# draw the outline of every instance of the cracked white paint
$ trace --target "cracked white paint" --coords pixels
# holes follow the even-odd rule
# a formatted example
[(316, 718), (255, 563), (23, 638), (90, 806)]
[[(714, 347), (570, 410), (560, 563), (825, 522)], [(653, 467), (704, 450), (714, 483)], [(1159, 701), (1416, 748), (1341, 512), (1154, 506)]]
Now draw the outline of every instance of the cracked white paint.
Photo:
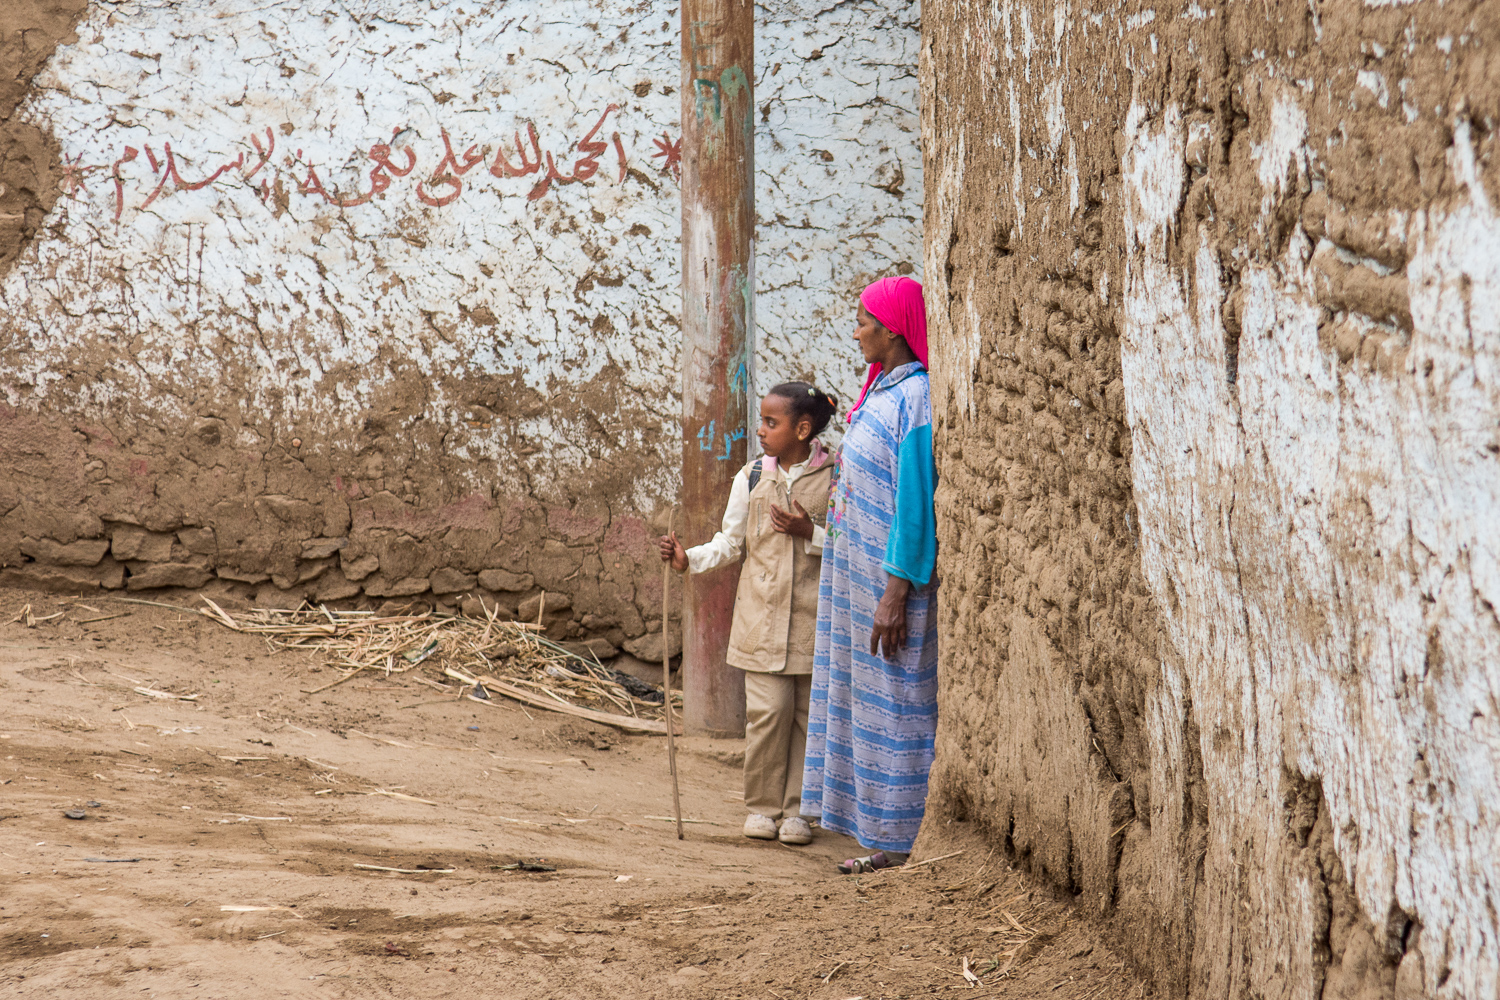
[[(973, 385), (982, 344), (982, 330), (973, 301), (973, 283), (971, 278), (967, 289), (969, 296), (963, 313), (947, 313), (946, 320), (955, 324), (948, 335), (931, 339), (933, 377), (931, 381), (932, 402), (935, 412), (946, 412), (950, 399), (960, 412), (972, 416), (974, 412)], [(952, 301), (953, 289), (948, 285), (946, 261), (961, 203), (966, 163), (966, 132), (960, 128), (954, 152), (944, 158), (944, 166), (935, 186), (932, 218), (936, 220), (934, 231), (926, 242), (928, 280), (924, 290), (929, 317), (945, 318), (940, 304)]]
[[(1394, 904), (1420, 921), (1425, 993), (1448, 998), (1494, 996), (1500, 981), (1495, 890), (1500, 881), (1500, 561), (1500, 225), (1477, 178), (1467, 122), (1456, 119), (1450, 166), (1463, 196), (1449, 207), (1415, 214), (1408, 227), (1412, 330), (1404, 364), (1390, 372), (1341, 363), (1319, 340), (1308, 240), (1299, 231), (1275, 265), (1246, 265), (1237, 385), (1227, 383), (1218, 252), (1204, 237), (1192, 262), (1196, 309), (1167, 254), (1184, 183), (1184, 125), (1175, 105), (1153, 121), (1132, 104), (1123, 169), (1128, 240), (1122, 356), (1144, 567), (1199, 724), (1212, 824), (1201, 907), (1239, 924), (1256, 941), (1249, 978), (1271, 996), (1312, 997), (1316, 898), (1285, 829), (1283, 770), (1320, 782), (1332, 816), (1335, 845), (1367, 918), (1380, 927)], [(1155, 804), (1176, 802), (1183, 683), (1169, 662), (1149, 711)], [(1275, 106), (1272, 138), (1262, 147), (1260, 181), (1275, 190), (1300, 151), (1303, 119), (1285, 96)], [(1217, 914), (1247, 877), (1250, 913)]]
[(1042, 94), (1043, 105), (1043, 118), (1046, 125), (1051, 153), (1056, 154), (1065, 135), (1066, 123), (1063, 100), (1063, 81), (1057, 78), (1045, 87)]
[[(430, 378), (433, 391), (409, 417), (454, 425), (446, 446), (471, 481), (546, 493), (550, 482), (641, 446), (646, 428), (621, 420), (607, 456), (586, 445), (596, 417), (560, 410), (522, 419), (521, 434), (537, 446), (522, 470), (512, 443), (463, 429), (474, 401), (444, 395), (441, 374), (499, 374), (551, 398), (608, 377), (611, 413), (635, 416), (676, 437), (679, 192), (659, 153), (679, 137), (678, 6), (661, 0), (532, 0), (500, 6), (460, 1), (360, 0), (331, 7), (297, 0), (131, 0), (90, 6), (76, 43), (53, 56), (22, 113), (54, 131), (79, 180), (0, 286), (0, 328), (12, 345), (0, 374), (3, 399), (95, 416), (126, 412), (149, 420), (202, 413), (220, 385), (273, 423), (344, 433), (377, 404), (397, 368)], [(856, 385), (857, 347), (843, 334), (859, 283), (919, 257), (922, 180), (915, 117), (916, 9), (871, 0), (820, 10), (775, 5), (761, 38), (759, 102), (771, 115), (757, 124), (760, 301), (758, 363), (761, 381), (811, 373), (847, 395)], [(516, 165), (516, 139), (585, 179), (528, 198), (540, 176), (493, 176), (497, 147)], [(676, 491), (675, 453), (647, 463), (629, 501), (645, 510)], [(374, 144), (383, 142), (398, 169), (414, 154), (418, 166), (363, 204), (339, 206), (371, 188)], [(103, 343), (118, 345), (112, 379), (78, 385), (74, 362)], [(460, 165), (472, 145), (483, 159), (454, 183), (428, 181), (443, 155), (445, 131)], [(212, 185), (149, 194), (166, 169), (167, 142), (185, 185), (234, 162)], [(592, 169), (579, 145), (602, 117)], [(329, 195), (309, 191), (312, 167)], [(276, 153), (250, 176), (271, 141)]]
[(864, 377), (864, 365), (852, 339), (858, 293), (878, 276), (907, 271), (922, 280), (922, 166), (917, 77), (921, 6), (884, 0), (815, 5), (785, 0), (765, 0), (757, 6), (757, 214), (756, 383), (762, 391), (785, 378), (811, 377), (851, 405)]
[(1305, 158), (1303, 151), (1307, 130), (1306, 116), (1300, 105), (1287, 92), (1281, 92), (1273, 102), (1270, 115), (1270, 131), (1264, 142), (1254, 145), (1252, 151), (1258, 163), (1258, 179), (1268, 195), (1282, 193), (1285, 189), (1289, 165), (1300, 172), (1302, 162)]

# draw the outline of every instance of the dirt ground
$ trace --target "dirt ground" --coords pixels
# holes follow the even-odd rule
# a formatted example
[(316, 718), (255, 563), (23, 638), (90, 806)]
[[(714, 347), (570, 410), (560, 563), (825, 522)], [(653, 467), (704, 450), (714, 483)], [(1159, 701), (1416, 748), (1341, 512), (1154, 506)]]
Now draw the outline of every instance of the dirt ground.
[[(806, 849), (742, 839), (737, 742), (684, 739), (680, 759), (687, 839), (678, 843), (664, 817), (672, 812), (664, 742), (508, 704), (478, 705), (411, 678), (356, 680), (314, 696), (303, 693), (335, 676), (304, 653), (271, 655), (263, 644), (189, 613), (92, 596), (81, 600), (3, 590), (0, 597), (0, 929), (0, 997), (419, 997), (471, 992), (486, 997), (619, 997), (896, 998), (967, 989), (985, 995), (1085, 1000), (1149, 996), (1149, 990), (1056, 899), (1029, 884), (963, 828), (924, 838), (914, 861), (962, 852), (912, 869), (842, 878), (833, 867), (857, 845), (825, 831)], [(504, 868), (523, 859), (555, 866), (555, 873)], [(360, 865), (453, 871), (405, 874), (356, 868)], [(137, 693), (135, 688), (198, 696), (194, 702)], [(29, 604), (34, 623), (11, 621)], [(982, 986), (963, 977), (965, 956)]]

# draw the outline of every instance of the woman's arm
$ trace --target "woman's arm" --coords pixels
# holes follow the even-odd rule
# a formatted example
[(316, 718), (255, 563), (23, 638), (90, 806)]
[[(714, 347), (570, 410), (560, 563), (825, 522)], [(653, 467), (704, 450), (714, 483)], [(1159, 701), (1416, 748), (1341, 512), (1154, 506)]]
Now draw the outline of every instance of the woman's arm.
[(935, 565), (937, 543), (934, 506), (936, 474), (932, 445), (931, 424), (911, 428), (899, 445), (894, 518), (882, 566), (888, 574), (908, 580), (917, 587), (925, 586), (931, 579)]
[(906, 642), (906, 600), (912, 588), (924, 586), (933, 578), (936, 553), (935, 496), (936, 474), (930, 423), (909, 429), (898, 448), (894, 518), (882, 565), (889, 577), (874, 617), (871, 640), (871, 652), (876, 654), (883, 645), (886, 659), (896, 659)]

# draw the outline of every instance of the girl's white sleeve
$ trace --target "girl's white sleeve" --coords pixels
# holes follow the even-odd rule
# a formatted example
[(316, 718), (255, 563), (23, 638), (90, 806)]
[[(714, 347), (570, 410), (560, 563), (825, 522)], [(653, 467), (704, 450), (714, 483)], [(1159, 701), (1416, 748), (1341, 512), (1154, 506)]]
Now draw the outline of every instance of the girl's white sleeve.
[(709, 542), (686, 549), (690, 573), (703, 573), (739, 559), (743, 549), (748, 516), (749, 496), (748, 479), (743, 467), (735, 476), (731, 486), (731, 494), (724, 513), (721, 529)]
[(826, 535), (826, 527), (813, 523), (813, 537), (804, 541), (805, 552), (810, 555), (822, 556)]

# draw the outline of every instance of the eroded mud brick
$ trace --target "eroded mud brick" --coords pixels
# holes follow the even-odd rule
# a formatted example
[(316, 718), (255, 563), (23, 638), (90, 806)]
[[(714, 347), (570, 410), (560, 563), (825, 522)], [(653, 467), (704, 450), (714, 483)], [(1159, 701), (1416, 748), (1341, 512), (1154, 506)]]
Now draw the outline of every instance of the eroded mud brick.
[(105, 533), (105, 526), (99, 518), (85, 509), (66, 509), (54, 503), (22, 500), (9, 509), (0, 520), (0, 545), (11, 544), (19, 553), (19, 544), (23, 538), (48, 538), (65, 545), (81, 539), (97, 538)]
[(481, 571), (477, 576), (477, 582), (487, 590), (517, 593), (528, 591), (535, 587), (535, 578), (530, 574), (516, 573), (503, 569), (494, 568)]
[(93, 567), (46, 565), (35, 564), (4, 569), (0, 574), (0, 585), (43, 590), (55, 593), (72, 593), (100, 589), (122, 589), (125, 585), (125, 567), (110, 558)]
[(333, 538), (317, 538), (304, 541), (301, 546), (301, 556), (306, 559), (324, 559), (336, 554), (348, 545), (348, 537), (337, 537)]
[(164, 562), (170, 558), (175, 537), (171, 535), (148, 531), (143, 528), (131, 525), (114, 525), (111, 534), (111, 556), (120, 561)]
[(323, 519), (318, 506), (306, 500), (279, 494), (268, 494), (256, 498), (253, 505), (257, 511), (268, 513), (287, 526), (300, 530), (308, 536), (321, 532)]
[[(625, 641), (623, 645), (626, 652), (649, 663), (661, 663), (663, 651), (662, 636), (658, 626), (658, 630)], [(667, 655), (669, 659), (674, 659), (681, 655), (682, 643), (680, 628), (675, 625), (668, 630)]]
[(163, 587), (198, 587), (207, 582), (214, 574), (201, 565), (169, 562), (165, 563), (135, 563), (129, 565), (130, 575), (126, 581), (127, 589), (134, 591)]
[(534, 595), (520, 602), (517, 611), (518, 619), (525, 621), (535, 621), (538, 615), (543, 611), (542, 602), (545, 595), (545, 614), (553, 615), (570, 610), (573, 606), (570, 597), (561, 593), (547, 592), (543, 594)]
[(378, 555), (381, 574), (388, 579), (402, 579), (410, 577), (420, 577), (425, 580), (435, 567), (436, 557), (433, 547), (414, 537), (402, 534), (374, 538), (368, 543), (368, 547)]
[(215, 530), (210, 527), (189, 527), (177, 532), (178, 541), (188, 551), (196, 555), (213, 557), (217, 555), (217, 542)]
[(257, 584), (269, 580), (269, 574), (262, 571), (248, 571), (229, 566), (216, 566), (216, 575), (222, 579), (249, 584)]
[(443, 568), (438, 570), (429, 577), (429, 584), (433, 593), (440, 595), (457, 593), (470, 589), (476, 585), (477, 579), (475, 575), (451, 568)]
[(350, 558), (346, 550), (341, 560), (342, 571), (347, 578), (354, 581), (363, 580), (378, 569), (380, 565), (379, 557), (372, 553)]
[(363, 590), (370, 597), (402, 597), (413, 596), (427, 592), (429, 588), (428, 580), (424, 577), (409, 577), (392, 580), (383, 574), (376, 574), (363, 580)]
[(489, 565), (488, 554), (503, 538), (503, 533), (498, 523), (500, 516), (498, 512), (491, 512), (485, 516), (487, 521), (494, 520), (495, 524), (486, 524), (481, 527), (456, 527), (449, 530), (441, 539), (441, 549), (445, 554), (445, 560), (449, 565), (472, 572), (483, 570)]
[(110, 539), (83, 539), (67, 544), (60, 543), (52, 539), (23, 539), (20, 546), (22, 552), (42, 563), (69, 566), (96, 566), (110, 549)]
[(539, 551), (534, 551), (528, 562), (529, 568), (538, 585), (549, 590), (572, 589), (568, 585), (572, 577), (582, 567), (586, 550), (569, 546), (558, 540), (549, 538), (543, 541)]
[(361, 588), (358, 582), (349, 580), (338, 568), (331, 568), (317, 579), (313, 594), (316, 600), (321, 601), (341, 600), (359, 595)]
[(483, 593), (475, 593), (462, 597), (461, 608), (464, 614), (470, 617), (484, 618), (493, 613), (503, 620), (518, 620), (518, 615), (514, 600), (507, 595), (499, 595)]

